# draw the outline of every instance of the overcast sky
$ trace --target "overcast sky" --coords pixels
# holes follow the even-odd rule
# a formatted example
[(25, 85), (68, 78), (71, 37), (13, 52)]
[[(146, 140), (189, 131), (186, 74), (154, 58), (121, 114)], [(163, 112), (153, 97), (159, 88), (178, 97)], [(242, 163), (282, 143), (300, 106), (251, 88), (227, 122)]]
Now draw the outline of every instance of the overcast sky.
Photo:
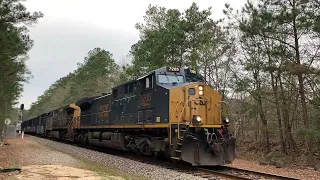
[(138, 31), (133, 26), (138, 22), (143, 22), (143, 17), (149, 4), (162, 6), (168, 8), (175, 8), (182, 11), (188, 8), (194, 1), (198, 4), (201, 10), (212, 6), (212, 19), (218, 19), (224, 17), (222, 12), (225, 3), (230, 3), (232, 7), (239, 9), (247, 0), (142, 0), (75, 0), (29, 0), (24, 3), (29, 11), (40, 11), (44, 13), (44, 17), (35, 26), (30, 28), (30, 35), (34, 42), (34, 46), (29, 53), (30, 59), (26, 62), (34, 77), (24, 87), (24, 92), (21, 97), (20, 102), (25, 104), (25, 108), (29, 109), (31, 103), (36, 101), (39, 96), (55, 81), (76, 69), (78, 62), (82, 62), (88, 51), (96, 47), (100, 47), (111, 52), (118, 63), (126, 61), (126, 57), (132, 44), (138, 41), (139, 37)]

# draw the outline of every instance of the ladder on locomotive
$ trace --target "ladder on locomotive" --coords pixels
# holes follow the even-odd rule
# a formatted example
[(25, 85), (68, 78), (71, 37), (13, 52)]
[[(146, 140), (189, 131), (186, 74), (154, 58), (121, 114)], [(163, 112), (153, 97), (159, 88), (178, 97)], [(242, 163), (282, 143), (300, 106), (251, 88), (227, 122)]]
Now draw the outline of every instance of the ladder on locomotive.
[[(187, 104), (187, 103), (184, 104), (182, 102), (178, 101), (176, 101), (177, 103), (174, 113), (173, 112), (172, 117), (170, 120), (170, 132), (169, 130), (170, 136), (170, 140), (169, 138), (170, 143), (170, 147), (174, 148), (174, 156), (171, 155), (171, 158), (175, 160), (181, 160), (181, 152), (182, 154), (181, 148), (183, 143), (183, 139), (184, 133), (186, 130), (186, 128), (185, 127), (181, 128), (181, 126), (180, 126), (182, 122), (181, 121), (183, 113)], [(175, 133), (177, 133), (176, 138), (177, 136), (176, 142), (177, 143), (173, 144), (172, 131), (172, 120), (176, 117), (175, 115), (177, 112), (179, 106), (182, 105), (183, 104), (183, 105), (181, 112), (178, 117), (178, 119), (174, 119), (178, 121), (177, 125), (177, 129), (175, 129)]]
[[(183, 144), (183, 139), (185, 131), (186, 133), (187, 127), (185, 123), (182, 129), (180, 125), (184, 122), (181, 121), (183, 113), (185, 110), (186, 106), (188, 106), (189, 102), (202, 101), (206, 101), (208, 100), (200, 99), (190, 99), (192, 100), (188, 100), (183, 104), (183, 102), (179, 101), (174, 101), (178, 103), (177, 104), (175, 108), (175, 110), (170, 121), (170, 147), (173, 147), (174, 149), (174, 156), (171, 157), (172, 159), (179, 160), (181, 159), (181, 152), (182, 154), (181, 148)], [(172, 135), (172, 120), (176, 117), (175, 115), (177, 112), (179, 105), (183, 105), (181, 112), (179, 116), (177, 117), (178, 119), (174, 119), (178, 122), (177, 125), (177, 129), (175, 129), (175, 131), (177, 134), (177, 143), (175, 144), (172, 143), (173, 140)], [(190, 108), (190, 117), (192, 117), (192, 112)], [(189, 107), (192, 108), (192, 106)]]

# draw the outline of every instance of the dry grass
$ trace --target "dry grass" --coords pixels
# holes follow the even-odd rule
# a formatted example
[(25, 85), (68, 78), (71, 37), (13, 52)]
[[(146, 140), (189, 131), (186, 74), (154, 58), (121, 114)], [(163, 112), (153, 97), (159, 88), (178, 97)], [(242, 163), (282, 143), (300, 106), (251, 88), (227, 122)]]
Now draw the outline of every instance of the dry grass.
[[(289, 150), (288, 154), (286, 155), (281, 152), (281, 147), (280, 145), (276, 143), (272, 143), (271, 146), (271, 152), (267, 153), (264, 151), (263, 147), (264, 147), (262, 143), (257, 143), (238, 141), (237, 144), (237, 158), (247, 160), (261, 162), (267, 162), (271, 164), (275, 164), (277, 162), (281, 162), (284, 166), (289, 167), (294, 167), (305, 168), (311, 164), (307, 161), (309, 161), (309, 157), (305, 151), (305, 147), (300, 144), (298, 144), (299, 150), (298, 152), (294, 152)], [(316, 162), (316, 166), (320, 166), (320, 158), (319, 156), (315, 156)]]

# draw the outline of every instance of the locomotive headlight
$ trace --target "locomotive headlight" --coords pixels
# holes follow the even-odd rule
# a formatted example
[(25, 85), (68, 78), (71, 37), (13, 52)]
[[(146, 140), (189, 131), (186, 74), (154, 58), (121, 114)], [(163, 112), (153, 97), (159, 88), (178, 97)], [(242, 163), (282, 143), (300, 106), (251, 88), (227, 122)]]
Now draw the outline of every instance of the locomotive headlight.
[(226, 116), (225, 122), (228, 123), (230, 122), (228, 118)]
[(201, 124), (202, 119), (200, 115), (193, 115), (192, 120), (192, 124)]
[(200, 96), (203, 95), (203, 86), (199, 86), (199, 94)]

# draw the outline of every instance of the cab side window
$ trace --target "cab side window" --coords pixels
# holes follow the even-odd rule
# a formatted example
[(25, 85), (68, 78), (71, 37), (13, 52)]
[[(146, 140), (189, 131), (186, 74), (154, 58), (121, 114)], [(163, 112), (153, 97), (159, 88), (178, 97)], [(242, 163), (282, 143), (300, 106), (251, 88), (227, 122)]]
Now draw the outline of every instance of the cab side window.
[(124, 86), (125, 90), (125, 94), (133, 93), (133, 85), (134, 87), (133, 83), (128, 83), (130, 84), (127, 84)]
[(113, 89), (112, 95), (113, 93), (113, 98), (117, 98), (118, 96), (118, 89)]
[(153, 88), (153, 75), (150, 75), (140, 80), (140, 84), (141, 90), (145, 90)]
[(145, 83), (145, 89), (152, 88), (152, 76), (148, 76), (147, 78), (146, 76)]

